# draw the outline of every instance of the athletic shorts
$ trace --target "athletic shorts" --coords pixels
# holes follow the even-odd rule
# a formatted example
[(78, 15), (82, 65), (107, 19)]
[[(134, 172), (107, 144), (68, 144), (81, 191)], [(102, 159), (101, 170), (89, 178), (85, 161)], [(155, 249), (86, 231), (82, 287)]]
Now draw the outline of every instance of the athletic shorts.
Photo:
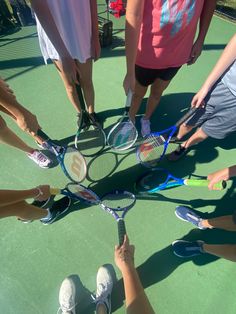
[(163, 69), (155, 69), (145, 68), (138, 65), (135, 65), (135, 73), (136, 79), (139, 83), (141, 85), (146, 87), (150, 85), (158, 78), (164, 81), (169, 81), (176, 75), (178, 71), (181, 67), (174, 67)]
[(197, 127), (201, 127), (205, 134), (212, 138), (221, 139), (225, 138), (229, 134), (236, 131), (236, 98), (226, 86), (219, 80), (213, 87), (206, 97), (205, 100), (206, 107), (198, 110), (186, 123), (186, 125)]

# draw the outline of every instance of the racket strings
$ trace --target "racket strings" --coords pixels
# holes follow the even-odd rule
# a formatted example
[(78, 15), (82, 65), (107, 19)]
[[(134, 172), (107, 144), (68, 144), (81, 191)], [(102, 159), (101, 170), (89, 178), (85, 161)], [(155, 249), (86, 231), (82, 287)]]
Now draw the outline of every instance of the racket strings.
[(140, 147), (139, 152), (140, 150), (140, 157), (141, 161), (147, 161), (145, 162), (152, 161), (159, 160), (159, 159), (163, 153), (164, 148), (163, 145), (165, 142), (164, 138), (161, 136), (155, 137), (157, 136), (151, 135), (145, 141)]
[(64, 165), (66, 169), (66, 170), (73, 181), (78, 182), (80, 182), (84, 180), (86, 176), (87, 172), (87, 165), (85, 160), (78, 150), (71, 147), (67, 147), (67, 148), (64, 155)]
[(127, 195), (122, 193), (121, 194), (117, 194), (113, 193), (115, 194), (111, 194), (105, 195), (102, 199), (102, 204), (109, 208), (116, 210), (120, 210), (131, 207), (134, 203), (135, 201), (135, 197), (131, 195)]
[(126, 121), (128, 122), (123, 122), (119, 123), (109, 135), (109, 142), (108, 144), (114, 148), (122, 150), (130, 147), (133, 145), (137, 138), (137, 131), (134, 125), (131, 121)]

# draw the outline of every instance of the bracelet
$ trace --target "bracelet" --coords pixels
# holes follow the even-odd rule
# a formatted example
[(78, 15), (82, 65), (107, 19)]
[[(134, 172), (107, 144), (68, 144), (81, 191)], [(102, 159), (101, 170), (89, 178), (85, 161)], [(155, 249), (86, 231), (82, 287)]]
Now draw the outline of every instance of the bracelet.
[(36, 199), (40, 196), (44, 194), (43, 193), (40, 188), (36, 187), (36, 188), (38, 192), (38, 194), (33, 198)]

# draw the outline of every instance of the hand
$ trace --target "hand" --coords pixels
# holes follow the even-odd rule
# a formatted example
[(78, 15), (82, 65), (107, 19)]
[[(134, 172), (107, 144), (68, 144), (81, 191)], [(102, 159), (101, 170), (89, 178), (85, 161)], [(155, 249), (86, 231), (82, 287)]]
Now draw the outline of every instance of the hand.
[(209, 90), (206, 88), (204, 87), (203, 86), (193, 98), (191, 104), (192, 107), (197, 107), (195, 108), (201, 107), (205, 107), (205, 102), (204, 100), (206, 96), (207, 95)]
[(39, 190), (42, 194), (38, 196), (37, 195), (34, 199), (38, 201), (44, 201), (48, 199), (51, 195), (50, 190), (50, 186), (48, 185), (40, 185), (35, 188), (39, 189), (37, 190), (39, 193)]
[(219, 170), (217, 171), (208, 175), (207, 179), (210, 180), (208, 187), (211, 190), (216, 190), (218, 189), (214, 187), (214, 183), (215, 184), (222, 180), (228, 180), (229, 178), (229, 168), (225, 168), (221, 170)]
[(121, 273), (125, 268), (134, 267), (134, 253), (135, 249), (134, 245), (130, 245), (129, 243), (129, 239), (127, 235), (125, 235), (124, 242), (121, 246), (115, 246), (115, 262), (117, 266), (120, 269)]
[(21, 129), (29, 133), (33, 136), (35, 136), (36, 135), (38, 130), (41, 129), (37, 120), (36, 116), (32, 114), (32, 113), (25, 109), (23, 110), (22, 110), (20, 115), (16, 117), (16, 122)]
[(194, 64), (198, 58), (201, 54), (203, 45), (202, 41), (198, 40), (197, 39), (193, 46), (190, 54), (189, 59), (187, 64), (190, 65)]
[(127, 95), (129, 90), (133, 91), (131, 92), (134, 93), (135, 87), (135, 74), (130, 75), (126, 74), (126, 75), (123, 82), (123, 87), (125, 91), (126, 96)]

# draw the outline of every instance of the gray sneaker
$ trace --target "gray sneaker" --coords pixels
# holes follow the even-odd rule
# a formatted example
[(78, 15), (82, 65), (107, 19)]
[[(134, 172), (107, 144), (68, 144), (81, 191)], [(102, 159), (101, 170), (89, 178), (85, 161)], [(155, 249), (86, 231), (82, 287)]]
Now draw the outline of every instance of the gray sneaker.
[(68, 277), (64, 279), (61, 285), (59, 293), (59, 302), (60, 306), (57, 312), (57, 313), (68, 314), (76, 314), (75, 310), (76, 304), (75, 300), (76, 290), (75, 285), (71, 278), (69, 277)]
[(93, 297), (96, 304), (96, 308), (99, 304), (104, 304), (107, 310), (107, 313), (110, 314), (111, 312), (111, 296), (113, 285), (113, 281), (112, 276), (107, 267), (106, 268), (105, 265), (99, 268), (97, 274), (97, 286), (96, 295)]
[(146, 119), (143, 117), (140, 122), (141, 122), (141, 133), (143, 137), (144, 137), (150, 134), (151, 132), (150, 124), (150, 120), (148, 119)]
[(28, 153), (27, 156), (36, 163), (39, 167), (44, 168), (49, 168), (50, 164), (52, 163), (51, 159), (46, 156), (45, 154), (38, 150), (34, 150), (32, 154)]

